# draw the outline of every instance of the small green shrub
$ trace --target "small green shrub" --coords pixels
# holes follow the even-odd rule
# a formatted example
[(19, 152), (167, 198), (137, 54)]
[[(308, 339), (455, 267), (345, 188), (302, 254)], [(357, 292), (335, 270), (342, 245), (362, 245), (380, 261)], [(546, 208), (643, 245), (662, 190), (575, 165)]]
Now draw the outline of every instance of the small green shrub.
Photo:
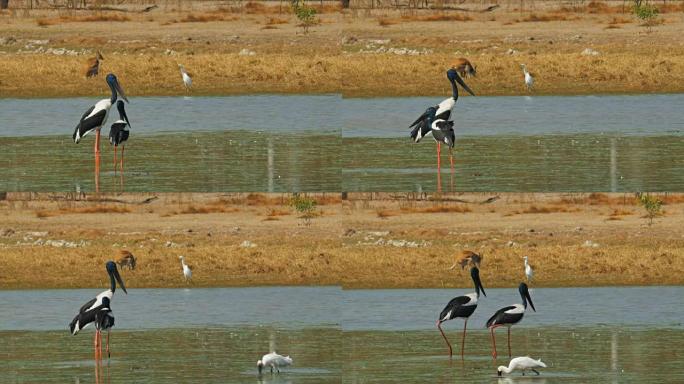
[(659, 14), (659, 10), (656, 6), (642, 0), (634, 0), (633, 12), (635, 16), (639, 19), (644, 22), (644, 25), (649, 27), (649, 28), (657, 23), (656, 21)]
[(316, 9), (310, 7), (306, 4), (304, 0), (291, 0), (292, 11), (301, 22), (299, 26), (303, 28), (305, 34), (308, 34), (309, 28), (314, 25), (318, 23), (316, 16)]
[(317, 204), (316, 200), (302, 195), (296, 194), (290, 200), (289, 205), (294, 208), (297, 212), (301, 214), (300, 218), (304, 219), (304, 221), (307, 226), (310, 225), (311, 219), (315, 217), (315, 212)]
[(662, 201), (646, 193), (639, 193), (638, 196), (639, 202), (645, 209), (647, 213), (646, 216), (649, 220), (649, 226), (653, 224), (653, 219), (658, 216), (662, 215)]

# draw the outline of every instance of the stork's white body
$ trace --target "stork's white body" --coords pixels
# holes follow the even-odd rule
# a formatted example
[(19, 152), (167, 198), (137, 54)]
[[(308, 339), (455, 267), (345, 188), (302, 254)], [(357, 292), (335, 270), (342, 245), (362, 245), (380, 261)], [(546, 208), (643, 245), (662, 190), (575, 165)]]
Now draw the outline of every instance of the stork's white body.
[(536, 370), (536, 368), (547, 368), (546, 364), (540, 360), (536, 360), (526, 356), (527, 357), (519, 357), (513, 358), (510, 362), (508, 367), (504, 366), (498, 366), (498, 372), (503, 373), (509, 374), (514, 371), (518, 370), (522, 371), (523, 375), (525, 374), (525, 370), (531, 370), (539, 374)]

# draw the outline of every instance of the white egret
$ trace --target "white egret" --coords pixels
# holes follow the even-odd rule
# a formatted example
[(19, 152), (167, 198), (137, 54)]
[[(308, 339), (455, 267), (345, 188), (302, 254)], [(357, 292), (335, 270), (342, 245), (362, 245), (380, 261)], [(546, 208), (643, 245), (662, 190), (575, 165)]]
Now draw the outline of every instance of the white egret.
[(534, 86), (534, 78), (528, 70), (525, 64), (521, 64), (521, 67), (523, 71), (524, 75), (525, 84), (528, 92), (531, 92)]
[(179, 64), (179, 68), (181, 73), (183, 82), (186, 88), (186, 90), (189, 90), (192, 86), (192, 79), (186, 71), (183, 65)]
[(186, 282), (189, 282), (192, 278), (192, 271), (190, 267), (185, 263), (185, 259), (184, 256), (179, 256), (182, 266), (184, 278), (185, 278)]

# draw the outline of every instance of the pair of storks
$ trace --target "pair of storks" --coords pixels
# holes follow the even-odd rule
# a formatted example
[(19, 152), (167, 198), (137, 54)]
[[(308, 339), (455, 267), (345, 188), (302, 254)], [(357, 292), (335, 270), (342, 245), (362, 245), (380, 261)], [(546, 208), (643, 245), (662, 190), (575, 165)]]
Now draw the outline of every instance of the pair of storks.
[[(442, 329), (440, 324), (453, 319), (460, 318), (465, 319), (462, 339), (461, 358), (464, 359), (464, 349), (466, 330), (468, 319), (474, 312), (477, 307), (480, 292), (486, 296), (484, 289), (480, 280), (478, 267), (474, 266), (471, 270), (471, 275), (475, 288), (475, 292), (463, 296), (459, 296), (451, 300), (442, 311), (436, 324), (449, 349), (449, 356), (452, 357), (452, 347)], [(510, 333), (510, 327), (521, 321), (527, 308), (528, 302), (534, 311), (536, 310), (529, 294), (528, 287), (524, 282), (519, 285), (519, 292), (522, 298), (522, 304), (514, 304), (500, 309), (487, 321), (486, 326), (490, 330), (492, 343), (492, 355), (495, 360), (497, 356), (494, 329), (504, 326), (508, 328), (508, 345), (509, 359), (511, 356)]]
[(110, 129), (109, 138), (110, 144), (114, 146), (114, 169), (116, 173), (117, 159), (117, 146), (122, 145), (121, 151), (120, 168), (123, 173), (124, 161), (124, 152), (125, 148), (123, 144), (129, 137), (129, 132), (128, 128), (131, 126), (124, 108), (124, 102), (118, 99), (119, 96), (128, 103), (128, 100), (115, 75), (111, 73), (106, 76), (106, 81), (112, 93), (110, 98), (101, 100), (87, 110), (82, 116), (74, 131), (73, 136), (74, 142), (78, 144), (83, 137), (95, 130), (96, 135), (94, 149), (96, 167), (99, 171), (100, 145), (100, 131), (107, 121), (111, 107), (116, 103), (117, 109), (119, 113), (119, 120), (113, 123)]
[[(458, 88), (456, 83), (460, 84), (467, 92), (474, 96), (473, 91), (469, 88), (458, 74), (456, 69), (452, 68), (447, 71), (447, 76), (452, 88), (452, 97), (446, 99), (437, 105), (430, 107), (417, 119), (410, 126), (412, 129), (410, 135), (414, 142), (418, 142), (424, 137), (431, 134), (437, 145), (437, 165), (438, 175), (441, 175), (441, 144), (443, 143), (447, 145), (449, 149), (450, 162), (452, 174), (453, 172), (453, 149), (455, 141), (454, 123), (452, 119), (452, 111), (459, 97)], [(438, 177), (438, 181), (442, 179)]]
[(81, 330), (93, 324), (96, 330), (94, 342), (95, 354), (96, 360), (101, 359), (101, 331), (107, 331), (106, 351), (110, 356), (109, 339), (109, 333), (114, 324), (114, 319), (111, 308), (111, 301), (116, 290), (116, 282), (127, 295), (127, 290), (114, 262), (109, 260), (106, 264), (106, 270), (110, 278), (110, 289), (102, 292), (82, 306), (77, 314), (70, 323), (70, 331), (72, 335), (76, 335)]

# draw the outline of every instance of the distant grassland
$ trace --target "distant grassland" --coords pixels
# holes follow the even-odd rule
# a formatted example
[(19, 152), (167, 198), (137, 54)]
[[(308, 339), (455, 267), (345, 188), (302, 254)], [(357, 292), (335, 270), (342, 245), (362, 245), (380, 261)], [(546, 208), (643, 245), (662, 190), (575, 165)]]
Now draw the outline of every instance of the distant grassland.
[(73, 202), (73, 196), (54, 194), (10, 194), (0, 204), (0, 263), (0, 287), (7, 289), (104, 287), (104, 261), (118, 258), (120, 249), (130, 250), (138, 259), (136, 270), (122, 272), (129, 287), (184, 287), (178, 256), (183, 255), (193, 268), (193, 287), (276, 285), (341, 285), (347, 288), (471, 287), (467, 272), (448, 269), (464, 249), (484, 255), (481, 274), (485, 287), (513, 287), (524, 277), (522, 257), (528, 255), (535, 270), (534, 286), (554, 287), (608, 285), (684, 285), (684, 194), (656, 195), (665, 202), (663, 214), (650, 226), (633, 194), (500, 194), (494, 202), (482, 203), (495, 195), (487, 194), (432, 195), (428, 201), (404, 194), (350, 194), (348, 200), (341, 200), (338, 194), (310, 195), (318, 204), (309, 225), (289, 203), (290, 195), (240, 194), (158, 194), (158, 199), (140, 205), (150, 194), (103, 195)]
[[(131, 96), (185, 94), (177, 64), (183, 64), (193, 77), (192, 95), (214, 95), (261, 93), (331, 93), (366, 97), (381, 96), (444, 95), (451, 92), (443, 74), (456, 57), (467, 57), (477, 66), (477, 77), (467, 80), (477, 95), (517, 95), (525, 93), (520, 66), (524, 62), (536, 78), (534, 94), (684, 93), (684, 48), (680, 43), (684, 30), (684, 2), (654, 2), (662, 12), (656, 24), (646, 28), (620, 1), (558, 2), (507, 2), (494, 11), (484, 13), (386, 7), (372, 10), (364, 1), (352, 2), (350, 9), (342, 10), (337, 2), (309, 3), (318, 9), (318, 22), (306, 35), (286, 3), (247, 2), (237, 6), (218, 2), (166, 2), (148, 13), (138, 13), (146, 4), (124, 3), (132, 12), (69, 10), (9, 10), (0, 14), (0, 36), (13, 38), (0, 46), (0, 97), (58, 97), (99, 95), (108, 92), (102, 78), (84, 79), (84, 65), (97, 49), (103, 51), (102, 73), (115, 72)], [(91, 54), (72, 56), (41, 53), (38, 47), (89, 50)], [(481, 1), (465, 1), (456, 5), (480, 10)], [(581, 54), (587, 47), (598, 54)], [(37, 40), (50, 40), (45, 44), (31, 43)], [(401, 53), (388, 52), (391, 47)]]

